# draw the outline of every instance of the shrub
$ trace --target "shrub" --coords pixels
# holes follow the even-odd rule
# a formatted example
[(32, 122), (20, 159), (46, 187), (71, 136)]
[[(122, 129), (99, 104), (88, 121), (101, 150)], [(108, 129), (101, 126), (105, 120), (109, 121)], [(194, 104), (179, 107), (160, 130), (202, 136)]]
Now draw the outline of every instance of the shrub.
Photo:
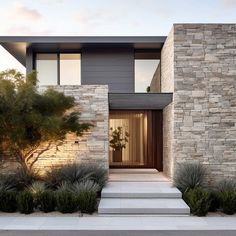
[(32, 193), (31, 193), (27, 190), (25, 190), (19, 194), (18, 201), (18, 207), (20, 212), (24, 214), (29, 214), (33, 212), (34, 208), (34, 201)]
[(16, 184), (14, 178), (14, 176), (7, 174), (9, 175), (1, 175), (0, 178), (0, 191), (15, 191), (16, 189)]
[(211, 202), (209, 210), (210, 212), (214, 212), (216, 211), (220, 208), (220, 204), (219, 195), (217, 191), (213, 190), (210, 191), (210, 196)]
[(23, 190), (30, 185), (36, 180), (39, 178), (36, 173), (32, 172), (33, 171), (26, 170), (22, 168), (21, 168), (15, 172), (12, 176), (14, 183), (18, 191), (19, 190)]
[(49, 212), (51, 212), (55, 210), (56, 202), (55, 192), (54, 192), (50, 190), (46, 190), (42, 192), (38, 195), (38, 199), (37, 199), (39, 210), (40, 210), (46, 213)]
[(232, 179), (224, 179), (220, 181), (219, 181), (216, 186), (217, 191), (221, 192), (228, 191), (236, 191), (236, 181), (235, 181)]
[(78, 194), (82, 191), (91, 191), (96, 193), (100, 190), (100, 186), (96, 183), (94, 181), (88, 180), (80, 183), (76, 183), (72, 185), (70, 189), (72, 189), (70, 190), (76, 194)]
[(61, 176), (60, 169), (59, 169), (56, 167), (54, 168), (47, 172), (47, 173), (44, 180), (45, 180), (45, 183), (48, 188), (56, 190), (61, 183), (63, 182)]
[(46, 186), (44, 182), (37, 181), (33, 183), (27, 188), (29, 192), (31, 192), (34, 198), (35, 207), (37, 207), (38, 203), (38, 199), (39, 195), (45, 191), (46, 190)]
[(225, 179), (217, 183), (216, 190), (217, 188), (220, 203), (220, 207), (221, 207), (223, 212), (230, 215), (235, 213), (236, 211), (236, 183), (234, 180), (230, 179)]
[(174, 177), (174, 185), (183, 193), (187, 192), (188, 190), (193, 189), (197, 187), (204, 187), (205, 180), (206, 174), (206, 170), (201, 163), (183, 163), (178, 166), (176, 173)]
[(222, 211), (226, 214), (231, 215), (235, 213), (236, 211), (236, 192), (231, 190), (232, 191), (227, 190), (226, 191), (220, 192), (219, 195), (220, 200), (220, 204), (222, 208)]
[(34, 195), (38, 195), (42, 193), (46, 190), (46, 186), (44, 182), (37, 181), (33, 183), (32, 184), (32, 185), (28, 187), (28, 190)]
[(95, 211), (97, 204), (97, 193), (100, 189), (100, 186), (96, 183), (94, 181), (88, 180), (87, 181), (79, 183), (76, 183), (72, 185), (72, 191), (78, 196), (78, 200), (79, 208), (82, 213), (92, 213)]
[(82, 164), (72, 163), (74, 164), (69, 164), (61, 167), (59, 168), (52, 169), (47, 175), (46, 179), (47, 185), (51, 188), (55, 189), (59, 187), (62, 182), (68, 182), (72, 184), (79, 182), (84, 182), (87, 180), (92, 180), (97, 183), (99, 184), (100, 188), (101, 188), (106, 184), (108, 177), (108, 173), (105, 169), (95, 165), (87, 164)]
[(192, 214), (199, 216), (204, 216), (208, 213), (210, 205), (210, 193), (202, 188), (200, 187), (196, 187), (198, 188), (191, 189), (187, 192), (185, 194), (185, 198), (190, 208)]
[(15, 212), (17, 209), (17, 192), (11, 191), (1, 191), (0, 194), (0, 210), (4, 212)]
[(88, 165), (84, 165), (84, 167), (87, 172), (87, 173), (91, 173), (89, 179), (92, 180), (100, 186), (100, 190), (105, 186), (108, 180), (108, 171), (106, 169), (96, 165), (91, 165), (92, 164)]
[(65, 213), (71, 213), (75, 212), (78, 208), (78, 201), (76, 195), (70, 192), (61, 190), (57, 192), (57, 207), (60, 212)]

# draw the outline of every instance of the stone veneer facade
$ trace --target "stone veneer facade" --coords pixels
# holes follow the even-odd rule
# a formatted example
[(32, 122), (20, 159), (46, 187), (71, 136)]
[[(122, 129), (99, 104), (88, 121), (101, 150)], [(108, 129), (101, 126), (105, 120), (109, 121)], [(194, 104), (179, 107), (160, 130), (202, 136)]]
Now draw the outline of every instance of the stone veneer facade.
[[(54, 166), (66, 164), (71, 162), (88, 163), (96, 163), (105, 168), (108, 168), (108, 147), (109, 143), (108, 128), (109, 117), (108, 96), (108, 86), (104, 85), (80, 85), (76, 86), (52, 86), (57, 90), (63, 92), (67, 95), (75, 98), (77, 105), (73, 109), (73, 111), (81, 112), (80, 121), (83, 122), (88, 122), (94, 125), (89, 131), (79, 138), (72, 134), (68, 134), (65, 141), (57, 149), (54, 145), (47, 151), (42, 154), (34, 166), (35, 169), (43, 170)], [(41, 91), (46, 88), (41, 87)]]
[(164, 125), (163, 129), (164, 137), (164, 170), (168, 175), (172, 176), (178, 163), (189, 161), (197, 161), (202, 163), (208, 168), (209, 180), (216, 180), (226, 177), (236, 177), (236, 24), (175, 24), (172, 29), (168, 37), (162, 50), (161, 63), (161, 92), (173, 92), (173, 103), (166, 107), (163, 112)]

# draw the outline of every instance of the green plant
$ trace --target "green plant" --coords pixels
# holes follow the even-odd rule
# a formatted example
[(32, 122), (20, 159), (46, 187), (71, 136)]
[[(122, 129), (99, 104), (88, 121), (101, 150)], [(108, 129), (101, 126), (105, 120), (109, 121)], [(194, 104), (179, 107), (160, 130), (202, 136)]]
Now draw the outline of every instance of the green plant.
[(236, 211), (236, 181), (232, 179), (224, 179), (220, 181), (219, 181), (216, 186), (216, 190), (218, 191), (218, 198), (220, 203), (220, 207), (221, 207), (223, 212), (230, 215), (235, 213)]
[(175, 186), (183, 193), (187, 192), (188, 191), (197, 187), (204, 187), (205, 183), (206, 171), (205, 167), (201, 164), (199, 163), (181, 163), (183, 164), (179, 164), (174, 177), (174, 186)]
[(32, 183), (27, 189), (30, 193), (31, 192), (34, 198), (35, 207), (37, 207), (39, 203), (38, 204), (39, 199), (38, 199), (41, 193), (42, 193), (46, 190), (46, 186), (44, 182), (36, 181)]
[(191, 189), (187, 192), (185, 193), (185, 197), (186, 201), (190, 208), (192, 214), (199, 216), (204, 216), (208, 213), (210, 205), (210, 193), (206, 190), (200, 187), (196, 187), (198, 188)]
[(38, 195), (37, 203), (38, 201), (38, 206), (41, 211), (45, 212), (45, 213), (54, 211), (55, 210), (56, 202), (55, 192), (54, 192), (50, 190), (46, 190), (42, 192)]
[(126, 143), (128, 143), (128, 141), (129, 133), (126, 131), (124, 132), (122, 127), (118, 126), (116, 129), (110, 128), (111, 133), (110, 134), (111, 137), (110, 142), (110, 147), (114, 150), (121, 150), (126, 147)]
[(222, 208), (222, 211), (226, 214), (231, 215), (235, 213), (236, 211), (236, 192), (231, 190), (226, 190), (224, 191), (219, 193), (220, 204)]
[(218, 210), (220, 207), (220, 201), (218, 192), (214, 190), (211, 190), (210, 192), (210, 196), (211, 202), (209, 210), (210, 212), (214, 212)]
[(85, 190), (81, 190), (78, 195), (78, 202), (79, 208), (82, 213), (88, 213), (90, 214), (94, 212), (96, 208), (97, 204), (97, 195), (95, 191), (91, 190), (87, 190), (83, 189)]
[(236, 191), (236, 181), (232, 179), (224, 179), (220, 181), (216, 184), (216, 187), (217, 191), (221, 192), (228, 191)]
[(75, 183), (83, 182), (87, 180), (92, 180), (99, 184), (101, 189), (104, 185), (105, 185), (108, 179), (108, 171), (103, 168), (96, 165), (86, 164), (82, 164), (72, 163), (61, 167), (52, 169), (47, 175), (45, 179), (47, 186), (54, 189), (58, 188), (63, 182), (68, 182), (72, 184)]
[(4, 212), (15, 212), (17, 209), (17, 192), (11, 191), (1, 191), (0, 194), (0, 210)]
[(33, 183), (32, 182), (31, 186), (28, 187), (28, 190), (34, 195), (38, 195), (45, 191), (46, 190), (46, 186), (44, 182), (37, 181)]
[(60, 191), (57, 191), (57, 208), (60, 212), (65, 213), (71, 213), (75, 212), (78, 208), (78, 200), (76, 196), (76, 195), (70, 192), (62, 190), (58, 190)]
[(97, 165), (94, 165), (90, 164), (88, 165), (84, 165), (84, 167), (87, 173), (91, 173), (89, 179), (90, 180), (94, 181), (96, 183), (100, 186), (100, 190), (105, 186), (108, 180), (108, 171), (104, 168)]
[(23, 190), (30, 185), (40, 177), (34, 172), (29, 170), (23, 169), (25, 168), (20, 168), (11, 176), (12, 178), (12, 182), (14, 182), (15, 187), (16, 185), (17, 190)]
[(69, 131), (79, 136), (80, 136), (86, 131), (90, 129), (93, 125), (88, 123), (80, 123), (79, 118), (80, 114), (77, 112), (68, 112), (68, 109), (72, 108), (75, 104), (75, 100), (73, 96), (68, 96), (51, 88), (46, 89), (44, 92), (39, 92), (37, 84), (37, 73), (33, 72), (25, 76), (15, 70), (7, 70), (0, 73), (0, 150), (7, 151), (13, 155), (26, 171), (31, 170), (33, 166), (41, 154), (49, 149), (52, 143), (55, 145), (60, 145)]
[(86, 181), (79, 183), (77, 183), (73, 184), (71, 188), (72, 192), (76, 194), (78, 200), (79, 208), (82, 213), (90, 213), (90, 214), (94, 212), (96, 208), (97, 202), (97, 193), (100, 189), (100, 187), (98, 184), (91, 180), (86, 180)]
[(0, 191), (15, 191), (16, 189), (16, 183), (14, 179), (14, 175), (13, 177), (12, 174), (9, 174), (5, 175), (0, 175)]
[(27, 214), (29, 214), (33, 212), (34, 210), (34, 199), (32, 193), (27, 190), (25, 190), (19, 194), (18, 201), (18, 206), (20, 213)]
[(80, 192), (85, 191), (91, 191), (96, 193), (100, 190), (100, 186), (98, 184), (91, 180), (86, 180), (86, 181), (79, 183), (78, 182), (72, 185), (71, 187), (71, 191), (75, 193), (76, 194), (80, 194)]

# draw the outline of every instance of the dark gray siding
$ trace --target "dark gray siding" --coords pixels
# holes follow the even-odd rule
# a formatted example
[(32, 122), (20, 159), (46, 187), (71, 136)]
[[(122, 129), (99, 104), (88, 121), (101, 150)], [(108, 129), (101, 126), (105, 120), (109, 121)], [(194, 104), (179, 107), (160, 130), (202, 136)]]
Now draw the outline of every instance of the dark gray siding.
[(82, 51), (81, 72), (81, 84), (107, 84), (109, 87), (109, 92), (134, 92), (134, 50), (129, 48), (121, 48), (115, 49), (107, 48), (105, 49), (86, 49)]

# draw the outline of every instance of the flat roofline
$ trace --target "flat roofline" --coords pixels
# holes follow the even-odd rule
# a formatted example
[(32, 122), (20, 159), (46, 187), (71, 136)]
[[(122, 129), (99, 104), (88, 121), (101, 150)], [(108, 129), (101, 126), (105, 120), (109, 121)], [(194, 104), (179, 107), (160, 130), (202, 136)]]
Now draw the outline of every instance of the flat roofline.
[(38, 51), (42, 50), (48, 52), (68, 50), (72, 51), (75, 50), (80, 50), (84, 48), (109, 47), (131, 47), (135, 49), (135, 50), (139, 50), (139, 54), (146, 50), (150, 55), (150, 51), (156, 52), (160, 52), (161, 49), (166, 39), (166, 36), (0, 36), (0, 44), (11, 54), (23, 65), (26, 66), (26, 52), (27, 48), (31, 47), (33, 51)]
[(20, 42), (31, 43), (83, 43), (164, 43), (166, 39), (166, 36), (0, 36), (0, 43)]

